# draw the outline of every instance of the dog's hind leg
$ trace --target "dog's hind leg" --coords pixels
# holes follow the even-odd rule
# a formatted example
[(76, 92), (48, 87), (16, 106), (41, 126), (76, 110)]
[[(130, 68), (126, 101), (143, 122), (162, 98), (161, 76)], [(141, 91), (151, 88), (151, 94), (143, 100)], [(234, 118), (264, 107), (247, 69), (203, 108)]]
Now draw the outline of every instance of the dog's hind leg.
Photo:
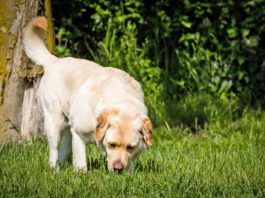
[(61, 130), (64, 128), (65, 124), (65, 119), (63, 115), (59, 113), (44, 111), (44, 126), (46, 133), (48, 141), (50, 153), (49, 161), (51, 167), (55, 167), (57, 165), (58, 159), (58, 152), (61, 135)]
[(70, 159), (72, 152), (72, 135), (69, 127), (66, 127), (62, 132), (62, 136), (59, 148), (59, 157), (58, 162), (59, 160), (59, 165), (62, 166), (66, 161), (70, 160)]

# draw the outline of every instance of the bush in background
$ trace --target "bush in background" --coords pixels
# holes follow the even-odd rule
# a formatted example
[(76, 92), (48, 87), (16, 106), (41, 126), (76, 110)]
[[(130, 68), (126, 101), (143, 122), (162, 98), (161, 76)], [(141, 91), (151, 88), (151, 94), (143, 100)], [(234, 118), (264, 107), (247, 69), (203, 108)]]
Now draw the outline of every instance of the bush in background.
[(72, 55), (95, 60), (103, 65), (118, 67), (128, 72), (142, 84), (146, 97), (146, 102), (150, 110), (151, 116), (161, 123), (166, 119), (174, 121), (174, 112), (164, 110), (176, 105), (177, 102), (187, 95), (198, 93), (202, 94), (207, 93), (224, 102), (236, 96), (245, 104), (256, 104), (265, 106), (265, 83), (264, 79), (265, 71), (265, 50), (263, 46), (265, 35), (265, 5), (262, 0), (246, 0), (238, 2), (232, 1), (201, 1), (195, 2), (187, 0), (179, 2), (171, 0), (160, 0), (153, 2), (142, 0), (111, 1), (107, 0), (90, 1), (78, 0), (67, 0), (62, 3), (53, 1), (57, 43), (57, 55), (64, 56)]

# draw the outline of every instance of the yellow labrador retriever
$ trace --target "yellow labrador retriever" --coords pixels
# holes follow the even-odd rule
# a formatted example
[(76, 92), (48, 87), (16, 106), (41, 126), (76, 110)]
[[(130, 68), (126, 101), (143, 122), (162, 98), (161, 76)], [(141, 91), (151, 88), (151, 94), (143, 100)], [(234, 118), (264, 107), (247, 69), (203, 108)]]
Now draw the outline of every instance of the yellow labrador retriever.
[(43, 65), (45, 72), (41, 80), (38, 92), (38, 98), (43, 110), (45, 131), (48, 139), (50, 154), (49, 160), (52, 167), (62, 163), (69, 155), (73, 154), (73, 165), (76, 169), (87, 170), (86, 153), (86, 148), (85, 144), (89, 142), (96, 142), (106, 156), (109, 170), (120, 172), (123, 170), (133, 170), (133, 161), (138, 154), (151, 144), (152, 134), (152, 125), (150, 120), (147, 115), (147, 110), (144, 103), (144, 95), (142, 90), (140, 84), (129, 75), (121, 70), (109, 67), (103, 67), (91, 61), (69, 57), (65, 58), (58, 58), (51, 54), (47, 49), (44, 42), (45, 31), (47, 27), (47, 21), (45, 17), (35, 17), (27, 25), (24, 32), (24, 49), (28, 57), (38, 65)]

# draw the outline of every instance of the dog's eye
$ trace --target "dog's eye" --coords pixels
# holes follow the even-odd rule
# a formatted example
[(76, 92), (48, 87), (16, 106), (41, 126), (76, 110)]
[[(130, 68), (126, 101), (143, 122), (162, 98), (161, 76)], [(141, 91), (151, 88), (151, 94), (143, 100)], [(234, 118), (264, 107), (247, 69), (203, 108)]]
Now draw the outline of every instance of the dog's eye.
[(109, 143), (109, 147), (112, 149), (113, 149), (117, 148), (117, 144), (113, 143)]
[(136, 146), (129, 145), (128, 144), (126, 148), (128, 151), (132, 151), (135, 147)]

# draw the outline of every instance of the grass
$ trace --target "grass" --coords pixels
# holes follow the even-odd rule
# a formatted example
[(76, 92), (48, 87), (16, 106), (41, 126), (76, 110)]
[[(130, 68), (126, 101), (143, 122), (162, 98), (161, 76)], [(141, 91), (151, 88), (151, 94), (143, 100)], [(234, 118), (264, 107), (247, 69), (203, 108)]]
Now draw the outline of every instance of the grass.
[[(75, 196), (86, 197), (168, 197), (265, 197), (265, 112), (258, 110), (245, 109), (236, 117), (231, 120), (222, 115), (222, 119), (207, 118), (207, 124), (199, 128), (196, 135), (190, 135), (190, 129), (185, 126), (175, 129), (158, 128), (154, 131), (154, 145), (144, 153), (137, 162), (134, 174), (124, 173), (120, 175), (107, 171), (103, 157), (96, 147), (91, 145), (87, 146), (88, 173), (74, 171), (71, 164), (66, 164), (60, 171), (52, 169), (48, 166), (48, 149), (46, 140), (35, 140), (31, 143), (27, 142), (20, 144), (8, 144), (0, 146), (0, 197), (71, 197)], [(219, 110), (223, 112), (224, 108)]]

